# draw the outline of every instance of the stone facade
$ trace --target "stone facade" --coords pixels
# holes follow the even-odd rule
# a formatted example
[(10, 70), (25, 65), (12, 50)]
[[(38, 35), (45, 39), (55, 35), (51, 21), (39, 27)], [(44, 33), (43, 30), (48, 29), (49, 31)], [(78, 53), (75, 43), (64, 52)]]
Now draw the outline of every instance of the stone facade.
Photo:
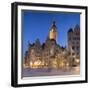
[(71, 29), (69, 30), (68, 33), (68, 49), (70, 53), (72, 56), (77, 56), (75, 57), (80, 56), (80, 28), (77, 24), (74, 29), (75, 30)]
[[(41, 45), (38, 39), (35, 43), (35, 44), (30, 45), (32, 44), (27, 45), (29, 46), (29, 48), (27, 52), (26, 51), (25, 61), (25, 65), (26, 65), (32, 68), (34, 67), (34, 68), (38, 66), (38, 68), (44, 67), (53, 68), (57, 68), (57, 65), (59, 68), (58, 62), (62, 60), (63, 59), (61, 59), (63, 55), (67, 52), (65, 48), (59, 46), (54, 39), (51, 39), (47, 38), (47, 40)], [(38, 65), (39, 64), (41, 65)]]

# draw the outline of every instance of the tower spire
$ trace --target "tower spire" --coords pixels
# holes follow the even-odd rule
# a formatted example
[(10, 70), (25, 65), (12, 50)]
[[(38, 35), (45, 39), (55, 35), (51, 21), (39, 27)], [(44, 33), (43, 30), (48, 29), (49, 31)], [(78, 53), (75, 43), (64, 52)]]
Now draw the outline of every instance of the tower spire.
[(53, 21), (53, 25), (57, 24), (55, 23), (57, 22)]

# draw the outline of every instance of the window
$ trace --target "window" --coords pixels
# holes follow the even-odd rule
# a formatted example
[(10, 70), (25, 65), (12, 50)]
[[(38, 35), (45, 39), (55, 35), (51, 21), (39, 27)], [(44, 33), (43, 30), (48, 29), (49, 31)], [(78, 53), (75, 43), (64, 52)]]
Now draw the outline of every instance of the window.
[(76, 33), (77, 36), (81, 35), (79, 34), (81, 33)]
[(74, 40), (76, 40), (75, 36), (73, 39)]
[(72, 53), (72, 55), (75, 55), (75, 53)]
[(76, 49), (79, 50), (79, 46), (77, 46)]
[(79, 41), (75, 43), (78, 45), (79, 43)]
[(80, 37), (74, 37), (73, 40), (80, 40)]
[(73, 45), (72, 47), (73, 51), (75, 48)]
[(79, 55), (79, 53), (76, 54)]

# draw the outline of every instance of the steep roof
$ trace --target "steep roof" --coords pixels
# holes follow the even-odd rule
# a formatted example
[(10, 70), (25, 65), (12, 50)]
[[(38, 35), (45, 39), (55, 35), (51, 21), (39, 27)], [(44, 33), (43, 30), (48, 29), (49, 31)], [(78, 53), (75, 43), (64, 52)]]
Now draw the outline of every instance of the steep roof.
[(68, 33), (73, 32), (73, 29), (71, 27), (68, 31)]

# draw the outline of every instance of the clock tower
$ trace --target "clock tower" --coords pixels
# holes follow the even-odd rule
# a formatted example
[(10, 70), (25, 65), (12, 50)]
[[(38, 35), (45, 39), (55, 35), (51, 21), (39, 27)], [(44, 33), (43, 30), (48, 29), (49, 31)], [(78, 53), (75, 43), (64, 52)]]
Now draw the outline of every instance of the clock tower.
[(57, 38), (57, 29), (55, 21), (53, 21), (53, 24), (50, 30), (50, 40), (55, 40), (56, 42)]

